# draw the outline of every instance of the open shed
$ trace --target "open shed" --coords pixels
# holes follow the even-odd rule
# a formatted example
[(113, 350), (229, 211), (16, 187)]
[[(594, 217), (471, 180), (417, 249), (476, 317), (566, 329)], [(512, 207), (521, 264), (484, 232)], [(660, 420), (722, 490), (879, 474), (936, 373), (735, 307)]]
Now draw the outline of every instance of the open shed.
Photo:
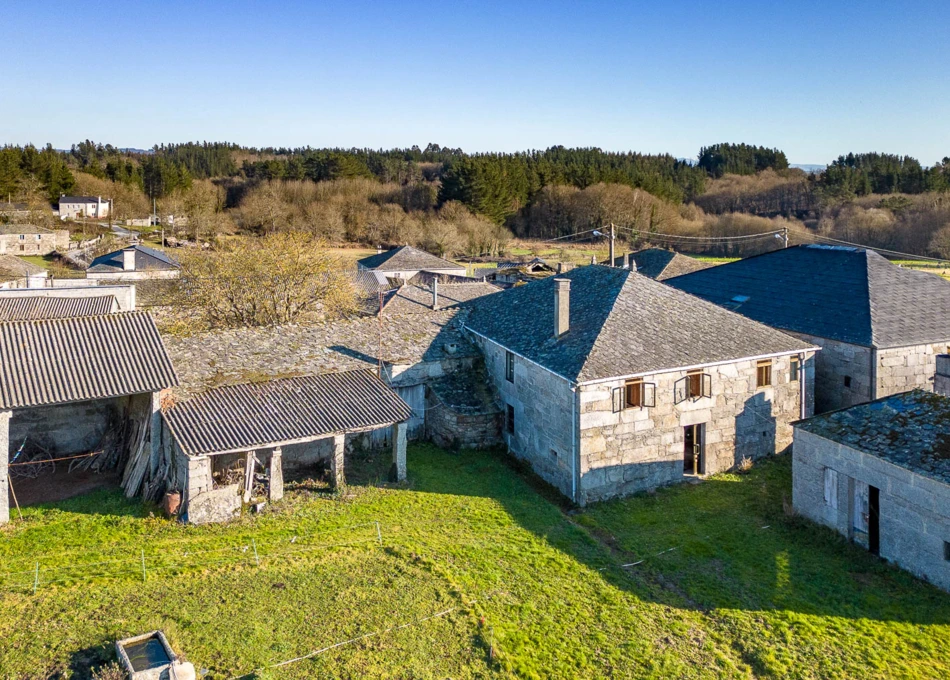
[[(182, 512), (191, 523), (222, 521), (234, 516), (249, 498), (256, 463), (267, 469), (269, 500), (277, 500), (283, 496), (283, 467), (327, 462), (333, 485), (344, 484), (344, 455), (348, 441), (363, 437), (367, 446), (380, 439), (370, 434), (386, 427), (392, 428), (393, 470), (396, 480), (406, 479), (406, 430), (413, 410), (370, 370), (357, 370), (217, 387), (164, 410), (166, 458), (173, 460), (168, 485), (182, 491)], [(226, 473), (243, 470), (243, 483)]]
[(155, 451), (156, 439), (150, 436), (158, 419), (160, 391), (179, 383), (153, 319), (145, 311), (77, 317), (0, 322), (0, 489), (0, 523), (9, 520), (8, 475), (11, 454), (22, 460), (33, 454), (36, 460), (88, 455), (98, 462), (109, 460), (109, 467), (121, 469), (126, 464), (132, 439), (143, 451)]

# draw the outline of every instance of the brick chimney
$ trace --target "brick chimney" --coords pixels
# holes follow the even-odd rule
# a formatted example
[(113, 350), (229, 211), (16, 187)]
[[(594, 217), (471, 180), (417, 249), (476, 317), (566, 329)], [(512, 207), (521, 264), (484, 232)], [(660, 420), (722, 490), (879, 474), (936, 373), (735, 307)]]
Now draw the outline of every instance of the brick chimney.
[(432, 310), (438, 310), (438, 277), (433, 277), (431, 285), (432, 297)]
[(936, 356), (936, 372), (934, 382), (934, 391), (938, 394), (950, 397), (950, 354), (940, 354)]
[(555, 287), (555, 337), (558, 338), (564, 335), (569, 329), (570, 291), (570, 279), (554, 279)]
[(136, 251), (134, 247), (130, 246), (122, 250), (123, 262), (123, 271), (130, 272), (135, 270), (135, 257)]

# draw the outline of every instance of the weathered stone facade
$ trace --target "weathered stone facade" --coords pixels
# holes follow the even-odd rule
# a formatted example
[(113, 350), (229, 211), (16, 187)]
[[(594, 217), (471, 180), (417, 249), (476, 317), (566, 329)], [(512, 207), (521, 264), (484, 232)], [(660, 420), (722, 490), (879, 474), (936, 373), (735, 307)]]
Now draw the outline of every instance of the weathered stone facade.
[(946, 352), (950, 346), (950, 340), (937, 343), (895, 348), (880, 349), (876, 350), (877, 363), (875, 399), (915, 389), (933, 390), (933, 380), (936, 369), (936, 357)]
[(950, 349), (950, 341), (911, 346), (882, 349), (872, 348), (799, 333), (789, 333), (823, 348), (816, 356), (815, 392), (816, 396), (815, 412), (820, 413), (847, 407), (917, 388), (932, 391), (932, 381), (936, 366), (936, 356)]
[[(684, 480), (684, 461), (687, 426), (702, 425), (702, 476), (729, 470), (745, 457), (753, 459), (781, 452), (791, 444), (793, 435), (790, 423), (801, 416), (801, 381), (790, 381), (790, 355), (772, 358), (772, 385), (756, 388), (757, 361), (745, 360), (701, 369), (710, 376), (711, 396), (690, 398), (674, 403), (675, 384), (686, 377), (687, 370), (646, 376), (643, 381), (655, 384), (655, 407), (623, 408), (624, 379), (580, 387), (580, 502), (597, 501)], [(808, 352), (805, 363), (805, 415), (813, 413), (814, 404), (810, 387), (814, 378), (814, 356)]]
[(426, 412), (425, 427), (426, 437), (438, 446), (450, 449), (487, 449), (501, 442), (502, 414), (497, 408), (471, 410), (448, 404), (434, 390), (428, 389), (426, 396)]
[(46, 255), (58, 251), (64, 253), (69, 249), (69, 230), (54, 230), (28, 225), (0, 225), (0, 254), (7, 254), (24, 256), (29, 255)]
[(946, 590), (950, 590), (950, 562), (946, 558), (946, 543), (950, 541), (950, 516), (946, 513), (950, 503), (950, 486), (891, 463), (881, 458), (796, 427), (793, 462), (793, 501), (795, 509), (805, 517), (831, 528), (863, 547), (868, 547), (869, 538), (866, 525), (869, 519), (863, 507), (869, 486), (879, 489), (879, 555)]
[[(756, 360), (744, 360), (703, 369), (711, 378), (711, 395), (674, 403), (674, 384), (686, 376), (686, 370), (643, 377), (646, 382), (655, 383), (655, 407), (622, 408), (624, 379), (579, 386), (521, 357), (514, 356), (513, 382), (506, 379), (506, 349), (477, 335), (475, 339), (485, 356), (487, 370), (506, 415), (502, 436), (511, 453), (529, 462), (537, 474), (581, 505), (684, 480), (685, 428), (692, 425), (704, 425), (703, 476), (730, 469), (744, 457), (756, 458), (782, 451), (792, 443), (792, 422), (802, 416), (800, 381), (790, 381), (790, 355), (772, 359), (772, 386), (756, 388)], [(813, 414), (814, 353), (806, 353), (803, 375), (805, 382), (805, 415)], [(507, 412), (510, 406), (514, 416), (514, 432), (509, 432)]]

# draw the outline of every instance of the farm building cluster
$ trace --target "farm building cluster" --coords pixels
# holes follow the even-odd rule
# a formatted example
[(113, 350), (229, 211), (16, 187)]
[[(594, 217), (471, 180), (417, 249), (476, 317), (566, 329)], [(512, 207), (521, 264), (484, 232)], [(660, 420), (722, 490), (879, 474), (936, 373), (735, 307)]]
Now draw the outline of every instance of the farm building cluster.
[[(369, 301), (362, 317), (304, 325), (215, 331), (191, 337), (162, 336), (148, 313), (136, 310), (133, 276), (90, 287), (0, 290), (0, 450), (0, 483), (32, 499), (99, 473), (190, 523), (224, 521), (250, 508), (282, 499), (286, 473), (320, 475), (332, 486), (341, 486), (354, 451), (385, 451), (394, 481), (407, 478), (407, 441), (427, 439), (449, 449), (501, 447), (578, 506), (712, 475), (794, 447), (794, 505), (801, 513), (945, 588), (950, 588), (950, 473), (946, 423), (950, 422), (950, 283), (930, 274), (909, 271), (863, 249), (801, 245), (715, 267), (658, 248), (622, 255), (610, 263), (576, 267), (536, 260), (474, 270), (406, 245), (362, 259), (352, 279)], [(159, 252), (133, 246), (96, 265), (103, 274), (175, 267)], [(32, 480), (20, 475), (48, 461), (70, 461)], [(0, 494), (0, 520), (8, 520), (15, 494)]]

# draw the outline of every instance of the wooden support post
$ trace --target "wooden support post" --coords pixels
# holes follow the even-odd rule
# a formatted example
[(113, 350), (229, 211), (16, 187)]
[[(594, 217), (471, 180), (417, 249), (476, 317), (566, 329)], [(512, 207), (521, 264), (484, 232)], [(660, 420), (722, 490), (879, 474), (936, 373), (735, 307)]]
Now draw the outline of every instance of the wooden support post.
[(330, 460), (330, 469), (331, 483), (336, 489), (345, 486), (344, 460), (345, 456), (345, 434), (338, 434), (333, 436), (333, 449)]
[(282, 469), (282, 451), (281, 447), (276, 447), (272, 452), (270, 460), (268, 477), (269, 481), (268, 498), (270, 502), (275, 502), (281, 500), (284, 494), (284, 483)]

